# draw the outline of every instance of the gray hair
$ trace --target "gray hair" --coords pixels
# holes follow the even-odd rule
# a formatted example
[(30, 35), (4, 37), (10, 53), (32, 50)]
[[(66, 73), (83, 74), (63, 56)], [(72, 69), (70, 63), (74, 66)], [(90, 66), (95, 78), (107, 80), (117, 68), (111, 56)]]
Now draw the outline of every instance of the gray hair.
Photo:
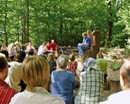
[(63, 55), (60, 55), (56, 61), (58, 67), (61, 68), (65, 68), (66, 67), (68, 63), (68, 59), (67, 55), (61, 54)]

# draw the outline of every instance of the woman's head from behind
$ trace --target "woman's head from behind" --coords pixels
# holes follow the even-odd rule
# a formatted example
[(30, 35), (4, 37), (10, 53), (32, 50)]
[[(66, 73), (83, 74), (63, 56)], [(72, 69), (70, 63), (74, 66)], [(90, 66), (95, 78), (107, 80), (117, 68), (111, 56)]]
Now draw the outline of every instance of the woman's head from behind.
[(130, 61), (126, 61), (126, 63), (125, 61), (120, 70), (120, 83), (123, 90), (130, 89)]
[(55, 60), (54, 55), (53, 53), (49, 53), (47, 57), (47, 60), (50, 61), (54, 61)]
[(40, 56), (31, 56), (27, 58), (23, 61), (23, 62), (22, 66), (23, 70), (22, 78), (23, 80), (27, 86), (27, 90), (29, 91), (33, 91), (35, 90), (34, 87), (42, 87), (46, 88), (46, 86), (49, 80), (50, 75), (49, 72), (50, 74), (49, 69), (49, 65), (47, 61), (44, 57)]
[(70, 61), (74, 61), (75, 59), (75, 55), (73, 53), (69, 55), (69, 59)]

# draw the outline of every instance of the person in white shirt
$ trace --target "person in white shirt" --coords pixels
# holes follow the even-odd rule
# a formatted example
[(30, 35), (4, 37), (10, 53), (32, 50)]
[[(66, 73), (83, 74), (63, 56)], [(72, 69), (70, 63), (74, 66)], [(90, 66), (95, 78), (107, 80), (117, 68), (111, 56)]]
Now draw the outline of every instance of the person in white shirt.
[(37, 56), (39, 55), (35, 56), (36, 55), (28, 57), (25, 59), (24, 60), (22, 64), (23, 73), (22, 74), (22, 78), (26, 85), (27, 85), (26, 90), (22, 91), (24, 92), (18, 93), (12, 98), (10, 103), (8, 104), (65, 104), (64, 101), (57, 97), (52, 96), (47, 90), (49, 86), (48, 82), (49, 84), (50, 74), (49, 65), (46, 59), (42, 56)]
[(23, 73), (22, 68), (22, 63), (24, 59), (26, 56), (25, 52), (21, 51), (20, 51), (17, 56), (15, 61), (12, 61), (8, 63), (10, 67), (8, 68), (9, 70), (8, 71), (8, 75), (5, 80), (7, 84), (8, 82), (9, 86), (19, 92), (23, 90), (26, 88), (23, 89), (23, 86), (21, 85), (22, 75), (22, 71)]
[(7, 79), (6, 77), (5, 82), (9, 84), (9, 86), (19, 92), (20, 92), (22, 88), (21, 89), (20, 82), (22, 78), (22, 74), (21, 63), (20, 63), (16, 61), (11, 61), (13, 62), (9, 62), (10, 68), (9, 69)]
[(37, 55), (43, 55), (44, 50), (45, 46), (45, 42), (46, 43), (45, 41), (43, 44), (39, 46), (38, 50)]
[(126, 60), (122, 66), (120, 70), (120, 84), (122, 89), (123, 90), (119, 92), (111, 95), (107, 98), (109, 99), (103, 102), (98, 103), (101, 104), (130, 104), (130, 61), (128, 60)]

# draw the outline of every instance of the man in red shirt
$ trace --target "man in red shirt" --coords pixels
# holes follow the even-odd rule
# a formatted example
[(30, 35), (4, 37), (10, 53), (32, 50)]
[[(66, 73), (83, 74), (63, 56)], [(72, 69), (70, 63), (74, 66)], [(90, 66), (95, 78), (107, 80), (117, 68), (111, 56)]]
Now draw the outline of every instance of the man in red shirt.
[(57, 51), (57, 46), (54, 40), (51, 40), (50, 46), (53, 51), (53, 52)]
[(8, 84), (4, 81), (7, 76), (8, 72), (8, 64), (6, 59), (4, 55), (2, 54), (0, 54), (0, 104), (9, 104), (9, 103), (11, 99), (17, 92), (18, 91), (13, 90), (15, 89), (10, 88)]
[(58, 57), (57, 46), (54, 40), (51, 40), (50, 46), (52, 51), (54, 52), (54, 56), (57, 58)]

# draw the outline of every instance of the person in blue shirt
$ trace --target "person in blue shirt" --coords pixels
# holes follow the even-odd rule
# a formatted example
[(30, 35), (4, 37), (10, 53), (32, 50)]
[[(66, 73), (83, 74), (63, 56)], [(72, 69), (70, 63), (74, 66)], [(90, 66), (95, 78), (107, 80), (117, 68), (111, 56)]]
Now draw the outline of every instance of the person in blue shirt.
[(82, 56), (84, 55), (84, 50), (89, 50), (91, 47), (91, 39), (90, 34), (91, 36), (91, 31), (89, 29), (86, 34), (86, 32), (82, 33), (82, 37), (83, 37), (82, 43), (78, 43), (78, 47), (79, 55)]
[(67, 56), (62, 54), (63, 55), (60, 55), (56, 61), (57, 67), (57, 69), (56, 70), (52, 72), (51, 77), (51, 89), (50, 91), (52, 95), (57, 96), (64, 100), (65, 104), (74, 104), (74, 95), (73, 91), (75, 84), (75, 78), (73, 72), (72, 72), (68, 70), (67, 69), (68, 58)]

